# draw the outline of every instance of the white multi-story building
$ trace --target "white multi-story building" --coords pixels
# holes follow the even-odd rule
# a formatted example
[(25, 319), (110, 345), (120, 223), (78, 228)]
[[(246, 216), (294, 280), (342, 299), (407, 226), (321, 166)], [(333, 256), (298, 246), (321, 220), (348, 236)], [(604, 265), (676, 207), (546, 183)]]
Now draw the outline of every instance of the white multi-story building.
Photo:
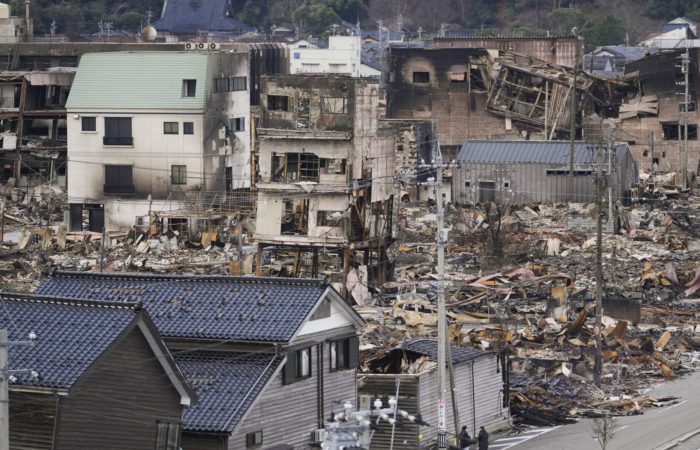
[(290, 57), (290, 73), (324, 73), (347, 74), (356, 77), (363, 77), (380, 76), (381, 72), (361, 63), (362, 37), (358, 36), (329, 36), (328, 48), (320, 48), (306, 40), (301, 40), (289, 45)]
[(153, 211), (166, 212), (185, 208), (200, 199), (223, 199), (227, 193), (250, 186), (250, 102), (248, 76), (248, 52), (117, 52), (88, 54), (82, 57), (67, 103), (68, 187), (71, 230), (80, 230), (84, 213), (88, 215), (89, 230), (96, 231), (128, 228)]

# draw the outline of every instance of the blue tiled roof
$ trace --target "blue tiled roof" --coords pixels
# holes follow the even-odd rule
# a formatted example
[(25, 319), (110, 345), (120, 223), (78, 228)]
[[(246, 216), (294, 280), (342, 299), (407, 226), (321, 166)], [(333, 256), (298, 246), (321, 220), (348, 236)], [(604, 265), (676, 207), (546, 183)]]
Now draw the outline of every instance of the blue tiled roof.
[(125, 302), (140, 301), (163, 336), (172, 338), (221, 339), (243, 341), (288, 342), (300, 327), (329, 286), (324, 280), (282, 278), (116, 274), (103, 274), (83, 272), (63, 272), (57, 271), (48, 276), (37, 290), (36, 294), (106, 301)]
[(242, 34), (246, 32), (253, 31), (252, 27), (237, 20), (231, 16), (227, 0), (168, 0), (165, 4), (161, 18), (154, 23), (154, 27), (159, 31), (166, 31), (176, 34), (196, 34), (200, 31), (209, 32), (226, 32), (234, 34)]
[(176, 362), (194, 389), (199, 400), (195, 405), (185, 408), (183, 429), (190, 431), (231, 433), (255, 400), (283, 360), (283, 356), (274, 354), (198, 351), (175, 354)]
[[(435, 340), (422, 338), (416, 338), (402, 341), (396, 348), (424, 355), (433, 360), (437, 360), (437, 341)], [(473, 349), (452, 347), (452, 356), (453, 364), (457, 364), (475, 359), (492, 354), (491, 352), (485, 352)]]
[(0, 297), (0, 328), (6, 329), (10, 340), (27, 342), (30, 331), (38, 336), (33, 346), (10, 346), (8, 353), (8, 365), (10, 370), (33, 370), (39, 373), (39, 378), (33, 379), (30, 372), (16, 372), (12, 374), (18, 380), (10, 384), (69, 389), (135, 319), (138, 306), (133, 303), (114, 303), (56, 299), (48, 297), (30, 296), (2, 293)]

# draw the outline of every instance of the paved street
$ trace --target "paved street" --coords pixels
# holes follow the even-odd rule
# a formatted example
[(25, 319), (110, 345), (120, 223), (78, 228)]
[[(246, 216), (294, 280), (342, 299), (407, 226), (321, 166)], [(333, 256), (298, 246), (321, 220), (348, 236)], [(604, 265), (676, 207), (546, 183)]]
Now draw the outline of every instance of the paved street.
[[(693, 430), (700, 428), (700, 371), (689, 377), (659, 386), (652, 391), (651, 395), (659, 397), (674, 395), (680, 398), (679, 403), (665, 408), (648, 410), (644, 415), (618, 418), (618, 434), (608, 447), (608, 450), (626, 449), (635, 450), (649, 450), (657, 448), (680, 437)], [(591, 429), (592, 420), (585, 420), (576, 424), (552, 428), (535, 430), (520, 435), (501, 438), (495, 437), (489, 447), (498, 450), (515, 449), (520, 450), (537, 449), (586, 450), (600, 449), (598, 443), (594, 440)], [(700, 450), (700, 438), (696, 436), (677, 448), (684, 450)]]

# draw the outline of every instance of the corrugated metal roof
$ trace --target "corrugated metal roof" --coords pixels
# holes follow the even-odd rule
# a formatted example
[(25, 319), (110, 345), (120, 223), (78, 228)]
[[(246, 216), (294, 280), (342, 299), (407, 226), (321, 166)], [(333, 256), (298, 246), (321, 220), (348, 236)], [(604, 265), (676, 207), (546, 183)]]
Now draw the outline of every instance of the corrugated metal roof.
[[(570, 143), (563, 141), (467, 141), (462, 146), (458, 156), (458, 162), (475, 163), (524, 163), (547, 164), (569, 164)], [(575, 145), (574, 160), (576, 164), (591, 164), (596, 163), (596, 149), (594, 145), (577, 141)], [(628, 149), (626, 144), (617, 144), (615, 161), (619, 161), (621, 157)]]
[[(192, 52), (111, 52), (87, 54), (82, 57), (66, 105), (67, 110), (79, 111), (86, 109), (187, 109), (200, 110), (205, 108), (207, 95), (210, 89), (210, 73), (214, 60), (212, 55)], [(196, 79), (197, 83), (194, 97), (183, 97), (183, 83), (184, 79)]]

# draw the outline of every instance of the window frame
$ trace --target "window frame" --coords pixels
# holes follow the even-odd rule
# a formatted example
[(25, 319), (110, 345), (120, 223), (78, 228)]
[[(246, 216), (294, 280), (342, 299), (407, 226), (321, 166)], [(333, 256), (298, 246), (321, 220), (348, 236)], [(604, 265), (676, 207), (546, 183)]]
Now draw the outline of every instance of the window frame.
[[(277, 95), (268, 94), (266, 97), (266, 106), (268, 111), (289, 112), (290, 110), (290, 97), (283, 95)], [(282, 99), (284, 99), (284, 107), (282, 107)]]
[[(104, 119), (104, 126), (103, 145), (108, 146), (133, 146), (133, 117), (115, 116), (106, 116)], [(112, 132), (116, 129), (117, 132), (113, 136)], [(126, 132), (128, 127), (128, 134)]]
[(234, 76), (230, 78), (230, 89), (232, 92), (243, 91), (247, 91), (247, 76)]
[(196, 97), (197, 87), (197, 79), (183, 79), (182, 84), (182, 97), (188, 98), (192, 98)]
[[(261, 447), (264, 443), (264, 438), (263, 429), (258, 430), (246, 433), (246, 448), (256, 448)], [(258, 438), (259, 435), (259, 442)]]
[[(127, 164), (104, 164), (104, 178), (103, 193), (108, 195), (113, 194), (133, 194), (134, 190), (133, 179), (133, 165)], [(124, 183), (129, 180), (130, 184)], [(128, 177), (126, 176), (127, 172), (129, 173)], [(116, 179), (117, 183), (113, 183)]]
[(235, 117), (229, 119), (229, 130), (231, 133), (244, 132), (245, 130), (245, 117)]
[(187, 165), (177, 165), (173, 164), (171, 167), (171, 185), (187, 185)]
[[(356, 336), (350, 336), (342, 339), (334, 339), (329, 342), (329, 369), (331, 372), (355, 369), (359, 363), (359, 338)], [(339, 356), (342, 355), (342, 359), (339, 361)]]
[[(82, 116), (81, 119), (81, 132), (86, 133), (97, 133), (96, 122), (97, 117), (95, 116)], [(86, 129), (85, 123), (87, 118), (88, 119), (92, 119), (92, 129)]]
[(179, 135), (179, 122), (172, 122), (166, 121), (164, 122), (163, 123), (163, 134), (168, 135)]
[[(194, 122), (183, 122), (183, 135), (194, 135)], [(188, 133), (188, 129), (189, 127), (189, 131)]]
[[(179, 450), (181, 443), (181, 424), (168, 422), (156, 421), (156, 432), (154, 450)], [(173, 443), (172, 437), (175, 438)]]
[[(313, 374), (313, 354), (312, 347), (304, 347), (293, 350), (289, 350), (287, 353), (285, 365), (283, 369), (283, 385), (287, 385), (312, 378)], [(303, 353), (308, 351), (308, 360), (306, 365), (307, 373), (302, 364), (304, 361)]]
[(415, 84), (430, 84), (431, 80), (430, 73), (429, 71), (413, 71), (412, 74), (412, 82)]

